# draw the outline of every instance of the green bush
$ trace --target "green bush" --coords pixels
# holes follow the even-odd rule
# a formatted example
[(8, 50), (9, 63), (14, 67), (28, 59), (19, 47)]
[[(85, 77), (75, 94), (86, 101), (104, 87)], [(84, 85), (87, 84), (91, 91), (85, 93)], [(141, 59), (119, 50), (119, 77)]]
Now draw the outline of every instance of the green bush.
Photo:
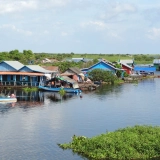
[(107, 71), (102, 69), (95, 69), (89, 72), (88, 73), (88, 77), (93, 81), (98, 81), (109, 82), (114, 83), (114, 82), (117, 78), (111, 71)]

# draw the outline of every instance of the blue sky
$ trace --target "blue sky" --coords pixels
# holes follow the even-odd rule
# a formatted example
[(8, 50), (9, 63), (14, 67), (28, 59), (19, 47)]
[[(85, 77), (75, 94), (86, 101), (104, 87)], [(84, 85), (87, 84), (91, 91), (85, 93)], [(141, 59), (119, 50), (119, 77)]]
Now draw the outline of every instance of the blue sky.
[(68, 53), (72, 52), (77, 53), (85, 53), (124, 54), (160, 54), (160, 0), (90, 0), (17, 0), (0, 0), (0, 51), (8, 51), (16, 49), (20, 51), (31, 49), (33, 52), (60, 53)]

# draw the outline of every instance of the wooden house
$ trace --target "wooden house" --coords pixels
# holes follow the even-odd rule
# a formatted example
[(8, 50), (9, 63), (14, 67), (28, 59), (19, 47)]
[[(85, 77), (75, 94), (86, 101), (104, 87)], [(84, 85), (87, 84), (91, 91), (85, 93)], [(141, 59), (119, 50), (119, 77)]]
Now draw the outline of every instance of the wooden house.
[(20, 73), (33, 73), (39, 75), (37, 74), (42, 74), (42, 76), (31, 76), (25, 75), (27, 76), (22, 76), (22, 80), (26, 82), (25, 83), (31, 84), (32, 85), (36, 85), (36, 86), (38, 85), (40, 81), (45, 81), (46, 79), (46, 77), (51, 78), (51, 75), (53, 71), (50, 71), (45, 69), (38, 65), (28, 65), (24, 66), (20, 69), (19, 70)]
[(60, 75), (63, 76), (67, 76), (73, 79), (78, 82), (80, 82), (84, 80), (84, 74), (83, 73), (79, 68), (75, 67), (72, 67), (68, 68), (65, 72)]
[(102, 61), (99, 62), (95, 64), (88, 68), (85, 68), (81, 70), (84, 74), (85, 76), (89, 76), (88, 75), (87, 73), (95, 69), (101, 69), (112, 72), (114, 74), (116, 74), (116, 71), (119, 70), (121, 70), (108, 63), (102, 60)]
[(131, 66), (124, 63), (121, 63), (122, 69), (124, 69), (125, 70), (127, 74), (132, 74), (133, 68), (132, 66), (131, 68)]
[(0, 64), (0, 84), (3, 85), (21, 86), (25, 85), (28, 86), (37, 86), (41, 80), (46, 78), (45, 74), (47, 73), (51, 73), (51, 71), (48, 71), (44, 69), (39, 66), (39, 67), (35, 65), (31, 65), (25, 66), (21, 63), (17, 61), (2, 61)]
[(124, 64), (126, 64), (132, 67), (134, 66), (134, 60), (130, 59), (126, 60), (119, 60), (119, 63)]

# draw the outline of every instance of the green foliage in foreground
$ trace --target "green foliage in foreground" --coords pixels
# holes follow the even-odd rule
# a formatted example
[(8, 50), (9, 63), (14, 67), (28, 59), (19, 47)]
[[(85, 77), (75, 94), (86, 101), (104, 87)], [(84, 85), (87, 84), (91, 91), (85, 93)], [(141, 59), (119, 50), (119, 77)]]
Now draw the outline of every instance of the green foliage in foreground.
[(31, 87), (33, 88), (25, 87), (27, 88), (22, 88), (22, 90), (26, 92), (30, 92), (37, 91), (39, 89), (36, 87)]
[(151, 159), (160, 156), (160, 127), (144, 126), (135, 126), (133, 127), (129, 127), (122, 129), (117, 130), (114, 132), (110, 132), (96, 136), (92, 138), (88, 138), (83, 136), (76, 136), (74, 135), (71, 142), (67, 144), (57, 144), (63, 149), (72, 149), (72, 151), (81, 155), (89, 159), (96, 160), (110, 159), (123, 160)]

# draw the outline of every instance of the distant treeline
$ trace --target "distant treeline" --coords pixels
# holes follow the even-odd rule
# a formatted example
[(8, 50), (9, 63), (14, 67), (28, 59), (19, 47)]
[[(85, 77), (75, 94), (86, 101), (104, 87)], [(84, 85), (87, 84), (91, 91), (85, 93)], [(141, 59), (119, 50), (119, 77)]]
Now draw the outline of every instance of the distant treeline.
[[(24, 64), (26, 65), (29, 64), (48, 65), (53, 66), (59, 66), (60, 70), (63, 72), (66, 68), (70, 67), (74, 67), (85, 68), (90, 66), (98, 62), (98, 59), (105, 59), (111, 62), (113, 62), (117, 61), (121, 59), (134, 59), (135, 63), (140, 64), (146, 64), (153, 63), (153, 59), (158, 58), (160, 58), (160, 55), (144, 54), (101, 54), (88, 54), (86, 53), (82, 54), (72, 53), (74, 52), (68, 53), (34, 53), (30, 50), (23, 50), (23, 52), (20, 52), (20, 51), (16, 49), (9, 52), (0, 52), (0, 61), (14, 60), (19, 61)], [(66, 59), (70, 59), (73, 58), (80, 58), (91, 59), (93, 60), (85, 63), (81, 62), (70, 62), (66, 61)], [(51, 59), (57, 61), (53, 61), (50, 63), (44, 63), (41, 61), (45, 59), (46, 58)]]

